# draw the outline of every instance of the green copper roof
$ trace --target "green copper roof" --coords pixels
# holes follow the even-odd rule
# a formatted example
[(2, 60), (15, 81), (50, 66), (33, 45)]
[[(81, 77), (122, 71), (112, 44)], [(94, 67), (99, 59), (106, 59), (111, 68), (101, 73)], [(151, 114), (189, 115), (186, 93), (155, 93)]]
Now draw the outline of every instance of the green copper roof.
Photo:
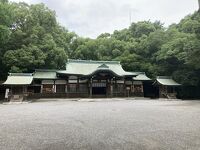
[(57, 71), (58, 73), (63, 74), (81, 75), (87, 76), (91, 75), (97, 71), (101, 70), (108, 71), (115, 73), (115, 75), (120, 76), (134, 76), (137, 74), (130, 72), (128, 72), (124, 71), (120, 63), (121, 62), (115, 61), (100, 61), (82, 60), (75, 60), (69, 59), (67, 64), (66, 65), (66, 70), (64, 71)]
[(30, 85), (32, 83), (33, 79), (33, 78), (32, 74), (28, 74), (10, 73), (7, 79), (3, 84), (6, 85)]
[(34, 79), (57, 79), (56, 70), (41, 70), (43, 69), (39, 70), (40, 69), (36, 70), (35, 71), (35, 72), (33, 76)]
[(118, 61), (101, 61), (87, 60), (82, 60), (68, 59), (68, 63), (77, 63), (84, 64), (82, 63), (91, 64), (120, 64), (120, 62)]
[(179, 86), (182, 85), (178, 83), (171, 78), (173, 77), (163, 76), (158, 76), (156, 80), (158, 84), (169, 86)]
[(135, 80), (138, 81), (151, 81), (151, 79), (147, 77), (145, 73), (141, 73), (137, 76), (132, 78)]

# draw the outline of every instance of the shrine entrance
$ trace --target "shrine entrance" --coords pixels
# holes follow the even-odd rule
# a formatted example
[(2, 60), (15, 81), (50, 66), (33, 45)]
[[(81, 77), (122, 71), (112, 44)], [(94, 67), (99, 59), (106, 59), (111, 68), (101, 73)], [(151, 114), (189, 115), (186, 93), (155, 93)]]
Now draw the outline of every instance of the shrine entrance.
[(93, 83), (92, 86), (92, 95), (101, 95), (106, 96), (107, 92), (107, 88), (106, 83)]

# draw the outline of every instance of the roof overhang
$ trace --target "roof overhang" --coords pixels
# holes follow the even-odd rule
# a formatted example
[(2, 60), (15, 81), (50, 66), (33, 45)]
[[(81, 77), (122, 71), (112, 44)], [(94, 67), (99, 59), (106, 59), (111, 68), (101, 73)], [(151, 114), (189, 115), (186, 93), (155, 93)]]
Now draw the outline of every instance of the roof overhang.
[(36, 69), (33, 75), (34, 80), (35, 79), (37, 79), (50, 80), (48, 79), (52, 80), (57, 79), (57, 75), (55, 74), (57, 74), (57, 70), (47, 70), (43, 69), (45, 70), (41, 69)]
[(180, 86), (182, 85), (178, 83), (171, 78), (172, 77), (159, 76), (158, 78), (157, 76), (156, 82), (154, 84), (162, 85), (169, 86)]
[(133, 77), (133, 80), (138, 81), (153, 81), (151, 79), (146, 76), (146, 74), (140, 74), (135, 77)]
[(109, 73), (116, 77), (136, 77), (137, 75), (137, 74), (130, 72), (125, 72), (125, 73), (124, 75), (120, 75), (115, 72), (111, 69), (107, 68), (99, 68), (97, 69), (91, 73), (89, 74), (76, 74), (68, 72), (64, 70), (62, 71), (57, 71), (57, 74), (69, 76), (78, 76), (87, 77), (91, 77), (98, 73)]
[(33, 79), (33, 78), (32, 74), (10, 74), (7, 79), (3, 84), (4, 85), (30, 85), (32, 83)]

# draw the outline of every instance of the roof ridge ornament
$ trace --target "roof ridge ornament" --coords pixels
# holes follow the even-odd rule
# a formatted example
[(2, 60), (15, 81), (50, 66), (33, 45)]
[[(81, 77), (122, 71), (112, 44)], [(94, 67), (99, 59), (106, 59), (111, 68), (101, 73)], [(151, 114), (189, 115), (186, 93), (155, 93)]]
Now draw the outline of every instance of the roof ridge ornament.
[(108, 68), (110, 67), (105, 64), (103, 64), (98, 67), (99, 68)]

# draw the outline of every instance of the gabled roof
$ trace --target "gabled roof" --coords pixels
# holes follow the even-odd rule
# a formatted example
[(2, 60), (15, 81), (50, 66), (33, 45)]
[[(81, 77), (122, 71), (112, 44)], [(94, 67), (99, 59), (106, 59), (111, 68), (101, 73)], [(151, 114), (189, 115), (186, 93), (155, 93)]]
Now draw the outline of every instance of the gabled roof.
[(38, 69), (36, 70), (35, 71), (33, 77), (35, 79), (57, 79), (57, 75), (56, 74), (57, 70), (48, 70)]
[(27, 74), (28, 73), (24, 74), (26, 73), (10, 73), (7, 79), (3, 84), (6, 85), (30, 85), (32, 83), (33, 79), (33, 75), (29, 73)]
[(132, 78), (136, 81), (151, 81), (151, 79), (147, 77), (145, 73), (140, 73), (135, 77)]
[(157, 83), (162, 85), (171, 86), (179, 86), (182, 85), (178, 83), (171, 78), (173, 77), (165, 76), (158, 76), (156, 80)]
[(83, 60), (75, 60), (69, 59), (67, 64), (66, 65), (66, 70), (64, 71), (57, 71), (57, 73), (64, 74), (74, 75), (78, 75), (89, 76), (93, 74), (97, 71), (103, 70), (104, 71), (109, 71), (113, 73), (118, 76), (136, 76), (137, 74), (129, 72), (124, 71), (119, 61), (101, 61)]

